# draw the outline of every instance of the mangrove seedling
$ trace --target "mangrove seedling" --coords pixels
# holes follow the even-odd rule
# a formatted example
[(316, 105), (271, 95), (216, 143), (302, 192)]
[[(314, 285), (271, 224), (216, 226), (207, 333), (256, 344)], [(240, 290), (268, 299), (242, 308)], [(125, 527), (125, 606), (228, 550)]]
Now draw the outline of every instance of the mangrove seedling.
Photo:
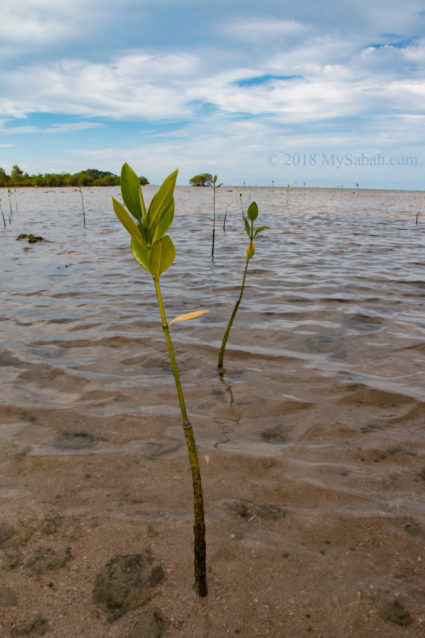
[(222, 186), (222, 184), (221, 183), (217, 185), (217, 175), (214, 175), (212, 182), (213, 188), (213, 223), (212, 244), (211, 259), (214, 260), (215, 235), (216, 212), (216, 190)]
[(161, 275), (172, 265), (175, 255), (175, 246), (167, 233), (174, 218), (174, 190), (178, 170), (174, 171), (166, 178), (146, 210), (139, 179), (131, 167), (125, 162), (121, 172), (121, 191), (125, 206), (113, 198), (113, 207), (116, 215), (131, 236), (131, 250), (134, 258), (139, 265), (152, 275), (161, 318), (162, 325), (175, 382), (180, 408), (184, 433), (188, 450), (192, 477), (194, 504), (194, 566), (196, 591), (201, 596), (207, 596), (206, 569), (206, 552), (204, 506), (200, 470), (196, 445), (192, 427), (189, 421), (169, 329), (174, 322), (187, 320), (203, 314), (208, 311), (202, 310), (178, 316), (168, 323), (166, 317), (159, 279)]
[(249, 244), (246, 253), (246, 260), (242, 283), (240, 293), (233, 310), (224, 335), (219, 353), (218, 366), (218, 370), (221, 376), (223, 373), (223, 366), (224, 354), (229, 334), (232, 326), (243, 295), (249, 262), (255, 254), (255, 245), (254, 240), (257, 235), (268, 228), (267, 226), (260, 227), (254, 230), (254, 222), (258, 216), (258, 207), (256, 203), (252, 202), (247, 210), (248, 217), (243, 217), (244, 220), (245, 230), (249, 238)]

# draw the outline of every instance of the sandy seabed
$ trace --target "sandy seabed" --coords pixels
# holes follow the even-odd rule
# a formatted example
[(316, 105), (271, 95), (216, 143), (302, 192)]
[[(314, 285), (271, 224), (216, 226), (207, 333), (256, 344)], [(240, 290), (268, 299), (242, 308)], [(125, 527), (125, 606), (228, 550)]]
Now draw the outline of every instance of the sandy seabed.
[[(12, 445), (4, 445), (1, 452), (2, 492), (0, 539), (2, 560), (2, 600), (0, 636), (12, 636), (38, 615), (47, 621), (48, 635), (64, 638), (78, 637), (177, 636), (221, 637), (226, 635), (331, 638), (380, 636), (399, 638), (425, 636), (424, 533), (418, 520), (412, 520), (379, 503), (373, 508), (367, 494), (379, 488), (409, 494), (423, 492), (425, 484), (424, 460), (403, 446), (383, 445), (381, 432), (363, 433), (353, 426), (337, 429), (339, 439), (359, 442), (347, 447), (344, 472), (332, 460), (333, 450), (324, 436), (321, 466), (303, 478), (303, 467), (293, 466), (275, 453), (263, 458), (211, 449), (200, 452), (207, 512), (208, 571), (209, 597), (202, 600), (193, 592), (191, 482), (183, 441), (169, 416), (167, 428), (157, 420), (143, 428), (148, 444), (142, 451), (119, 453), (115, 449), (140, 436), (138, 418), (93, 420), (73, 411), (44, 414), (41, 425), (37, 411), (8, 410), (1, 418), (2, 430), (20, 427)], [(92, 600), (96, 576), (113, 556), (141, 553), (148, 549), (165, 576), (150, 592), (149, 602), (113, 621)], [(169, 623), (163, 633), (129, 633), (141, 618), (151, 609), (159, 609)], [(39, 443), (52, 441), (52, 433), (63, 453), (46, 456), (19, 446), (19, 439), (36, 438)], [(41, 550), (52, 550), (64, 558), (58, 565), (35, 561)], [(106, 431), (111, 454), (95, 454)], [(352, 495), (351, 483), (361, 483), (365, 499)], [(325, 469), (330, 479), (327, 489), (319, 479)], [(7, 603), (7, 590), (16, 594), (16, 604)], [(278, 449), (280, 441), (266, 438), (266, 444)], [(361, 444), (361, 436), (367, 438), (367, 448)]]

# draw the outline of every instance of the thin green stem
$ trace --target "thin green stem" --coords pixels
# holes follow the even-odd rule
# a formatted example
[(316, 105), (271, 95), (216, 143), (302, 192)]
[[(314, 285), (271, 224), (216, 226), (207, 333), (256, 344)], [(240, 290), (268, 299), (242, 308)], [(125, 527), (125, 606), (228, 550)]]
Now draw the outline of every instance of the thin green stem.
[(214, 254), (215, 236), (215, 232), (216, 212), (216, 186), (214, 182), (213, 187), (213, 225), (212, 242), (212, 246), (211, 257), (213, 261), (214, 259)]
[(158, 278), (153, 278), (161, 316), (162, 325), (174, 376), (181, 412), (183, 426), (190, 462), (192, 477), (194, 504), (194, 561), (195, 585), (198, 595), (203, 597), (208, 594), (206, 579), (206, 556), (205, 523), (203, 495), (199, 463), (196, 444), (191, 424), (189, 422), (183, 393), (173, 347), (166, 318), (162, 296)]
[(221, 374), (223, 367), (224, 354), (227, 341), (230, 331), (238, 309), (241, 302), (244, 290), (247, 273), (248, 269), (249, 259), (247, 256), (240, 294), (238, 299), (235, 305), (224, 335), (222, 343), (219, 354), (218, 365), (218, 369)]

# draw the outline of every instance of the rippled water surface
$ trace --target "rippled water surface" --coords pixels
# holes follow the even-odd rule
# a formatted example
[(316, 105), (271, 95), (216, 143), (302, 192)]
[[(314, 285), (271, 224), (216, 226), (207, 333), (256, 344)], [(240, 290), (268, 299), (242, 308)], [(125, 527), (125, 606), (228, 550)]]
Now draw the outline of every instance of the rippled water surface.
[[(217, 376), (218, 349), (241, 284), (247, 242), (242, 223), (240, 191), (223, 187), (218, 191), (215, 263), (211, 262), (212, 190), (181, 187), (176, 190), (176, 217), (170, 232), (178, 250), (174, 264), (160, 279), (168, 318), (204, 307), (211, 312), (189, 322), (174, 323), (171, 329), (189, 414), (198, 444), (206, 504), (210, 596), (206, 606), (192, 600), (190, 471), (176, 396), (152, 281), (131, 257), (128, 236), (112, 212), (111, 195), (119, 197), (118, 188), (83, 189), (87, 225), (83, 228), (81, 194), (71, 189), (26, 189), (0, 194), (6, 228), (0, 228), (1, 301), (0, 310), (0, 512), (2, 570), (12, 565), (6, 542), (34, 529), (14, 554), (18, 567), (7, 572), (8, 590), (18, 593), (19, 605), (0, 617), (1, 636), (41, 612), (56, 636), (128, 636), (132, 614), (111, 624), (93, 611), (92, 592), (96, 571), (114, 556), (150, 547), (168, 576), (155, 595), (155, 604), (171, 621), (172, 636), (325, 636), (329, 638), (423, 636), (424, 608), (423, 572), (425, 527), (425, 218), (423, 193), (365, 191), (261, 188), (241, 191), (243, 207), (255, 198), (261, 211), (257, 224), (270, 226), (259, 239), (249, 268), (246, 290), (227, 344), (224, 377)], [(72, 567), (35, 577), (27, 569), (31, 552), (63, 547), (72, 552)], [(59, 525), (56, 534), (45, 536), (42, 521)], [(35, 244), (16, 238), (22, 233), (45, 237)], [(147, 187), (147, 201), (156, 189)]]
[[(215, 262), (211, 262), (212, 190), (178, 187), (176, 193), (176, 214), (171, 233), (178, 252), (173, 266), (161, 279), (168, 317), (199, 308), (210, 308), (210, 313), (195, 321), (173, 325), (172, 332), (192, 420), (201, 422), (200, 435), (204, 445), (214, 445), (255, 454), (289, 454), (291, 446), (314, 439), (314, 445), (332, 446), (339, 428), (363, 427), (378, 431), (388, 419), (398, 420), (394, 438), (412, 442), (422, 435), (416, 417), (423, 418), (425, 343), (425, 221), (423, 193), (407, 192), (297, 189), (287, 194), (284, 189), (260, 188), (238, 191), (223, 187), (218, 193)], [(150, 276), (139, 268), (130, 255), (128, 236), (111, 211), (111, 196), (120, 197), (118, 188), (83, 190), (87, 225), (83, 229), (81, 197), (79, 191), (21, 189), (9, 200), (4, 188), (0, 193), (7, 226), (0, 234), (2, 283), (0, 372), (2, 404), (43, 409), (70, 408), (94, 415), (137, 414), (146, 417), (176, 414), (178, 409)], [(218, 348), (238, 291), (243, 271), (246, 241), (241, 221), (241, 202), (245, 207), (254, 198), (260, 207), (259, 223), (270, 227), (260, 238), (248, 272), (247, 289), (229, 339), (225, 360), (226, 374), (221, 381), (216, 374)], [(16, 239), (21, 232), (43, 236), (45, 241), (32, 244)], [(147, 186), (145, 193), (148, 201), (156, 188)], [(226, 210), (226, 233), (222, 230)], [(9, 225), (10, 205), (14, 214)]]

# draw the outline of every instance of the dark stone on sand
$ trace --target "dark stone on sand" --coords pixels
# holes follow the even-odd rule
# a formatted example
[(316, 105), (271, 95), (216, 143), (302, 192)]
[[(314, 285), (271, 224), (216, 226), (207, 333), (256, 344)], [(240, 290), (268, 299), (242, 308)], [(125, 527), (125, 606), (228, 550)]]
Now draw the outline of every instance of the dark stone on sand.
[(386, 603), (382, 608), (379, 613), (382, 619), (386, 621), (389, 621), (401, 626), (406, 626), (410, 624), (413, 620), (410, 614), (406, 608), (400, 603), (396, 600)]
[(0, 586), (0, 607), (15, 607), (18, 605), (18, 601), (16, 595), (9, 587), (5, 586)]
[(50, 548), (41, 548), (35, 551), (31, 558), (26, 562), (25, 567), (27, 569), (34, 575), (38, 575), (46, 571), (52, 571), (57, 570), (65, 566), (72, 558), (71, 548), (68, 547), (62, 548), (56, 551)]
[(15, 635), (20, 636), (38, 636), (46, 634), (49, 630), (48, 621), (40, 615), (36, 615), (31, 619), (24, 625), (18, 628)]
[(76, 450), (90, 448), (96, 444), (97, 440), (93, 436), (88, 433), (84, 432), (78, 432), (76, 433), (64, 433), (58, 436), (54, 444), (56, 448), (65, 449)]
[(128, 638), (164, 638), (168, 632), (169, 622), (159, 609), (154, 608), (147, 611), (142, 618), (137, 623), (130, 632)]
[(128, 612), (148, 602), (152, 594), (151, 588), (164, 580), (165, 575), (161, 565), (153, 565), (153, 558), (150, 550), (146, 550), (142, 553), (127, 555), (118, 555), (110, 560), (96, 577), (93, 592), (93, 602), (109, 615), (109, 620), (113, 621)]

